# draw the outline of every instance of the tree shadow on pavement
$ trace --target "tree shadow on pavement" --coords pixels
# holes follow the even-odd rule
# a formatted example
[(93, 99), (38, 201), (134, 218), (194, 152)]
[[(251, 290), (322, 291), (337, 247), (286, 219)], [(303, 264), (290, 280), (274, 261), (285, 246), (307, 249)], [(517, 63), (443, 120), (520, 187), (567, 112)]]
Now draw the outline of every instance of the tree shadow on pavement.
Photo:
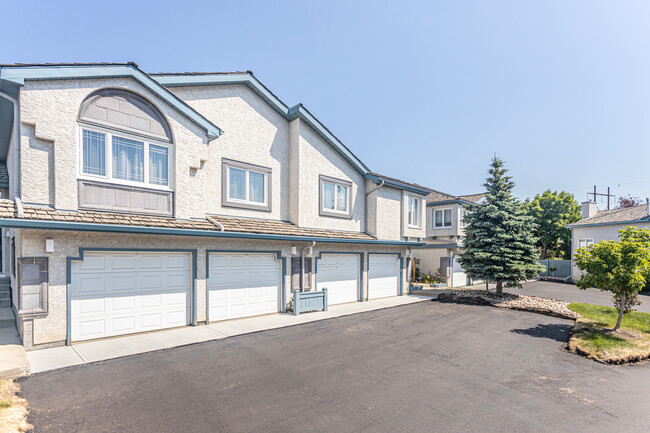
[(561, 342), (567, 342), (573, 325), (565, 324), (539, 324), (533, 327), (525, 329), (512, 329), (511, 332), (536, 338), (545, 338)]

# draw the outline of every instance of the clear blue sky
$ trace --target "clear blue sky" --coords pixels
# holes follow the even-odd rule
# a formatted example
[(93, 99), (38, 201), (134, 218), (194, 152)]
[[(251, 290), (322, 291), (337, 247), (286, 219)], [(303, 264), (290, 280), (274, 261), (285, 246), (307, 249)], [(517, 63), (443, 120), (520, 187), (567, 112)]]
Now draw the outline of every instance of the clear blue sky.
[(302, 102), (373, 170), (455, 194), (480, 192), (490, 158), (495, 153), (504, 159), (517, 184), (516, 194), (523, 199), (549, 188), (572, 192), (582, 202), (595, 183), (601, 189), (611, 185), (613, 193), (650, 196), (650, 1), (442, 1), (417, 2), (403, 1), (367, 2), (263, 1), (121, 1), (93, 2), (4, 0), (2, 10), (0, 62), (51, 62), (134, 61), (147, 72), (214, 71), (250, 70), (288, 105)]

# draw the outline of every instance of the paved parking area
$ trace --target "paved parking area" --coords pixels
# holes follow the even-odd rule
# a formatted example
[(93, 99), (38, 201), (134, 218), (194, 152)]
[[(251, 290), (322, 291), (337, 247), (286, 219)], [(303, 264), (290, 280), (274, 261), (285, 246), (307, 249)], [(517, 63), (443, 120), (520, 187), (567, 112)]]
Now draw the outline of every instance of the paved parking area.
[[(613, 306), (611, 293), (602, 291), (595, 289), (579, 290), (576, 285), (541, 281), (533, 281), (523, 284), (523, 289), (505, 289), (513, 293), (562, 300), (568, 302), (577, 302), (588, 303), (598, 305)], [(644, 292), (639, 294), (639, 298), (643, 303), (635, 308), (639, 311), (650, 313), (650, 293)]]
[(610, 431), (643, 432), (650, 431), (650, 365), (642, 364), (622, 367), (602, 365), (563, 351), (572, 322), (547, 316), (487, 307), (441, 303), (429, 301), (128, 357), (38, 374), (20, 380), (23, 391), (31, 406), (31, 421), (39, 432), (112, 432), (135, 431), (176, 432), (287, 432), (320, 431), (325, 432), (398, 431), (421, 432), (539, 432), (558, 431), (579, 432)]

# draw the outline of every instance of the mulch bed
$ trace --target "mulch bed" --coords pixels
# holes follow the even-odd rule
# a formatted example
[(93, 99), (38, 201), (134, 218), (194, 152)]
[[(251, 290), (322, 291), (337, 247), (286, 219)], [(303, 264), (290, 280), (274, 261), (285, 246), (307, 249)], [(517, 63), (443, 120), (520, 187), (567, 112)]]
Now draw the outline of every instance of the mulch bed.
[(482, 290), (455, 290), (444, 293), (438, 294), (438, 300), (444, 302), (468, 303), (494, 306), (499, 308), (533, 312), (573, 320), (581, 316), (568, 308), (566, 302), (557, 300), (505, 293), (501, 296)]

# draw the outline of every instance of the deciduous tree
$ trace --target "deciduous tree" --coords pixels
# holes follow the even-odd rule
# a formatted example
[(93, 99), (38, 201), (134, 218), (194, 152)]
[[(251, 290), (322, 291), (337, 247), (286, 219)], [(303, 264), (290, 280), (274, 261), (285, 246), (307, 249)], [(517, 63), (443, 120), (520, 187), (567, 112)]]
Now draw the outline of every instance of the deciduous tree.
[(577, 267), (584, 272), (577, 284), (580, 289), (595, 287), (601, 290), (612, 292), (618, 299), (617, 307), (619, 314), (614, 330), (619, 330), (625, 311), (626, 299), (644, 289), (650, 268), (650, 230), (645, 228), (627, 227), (619, 231), (619, 241), (602, 241), (577, 250), (574, 260)]
[(569, 259), (571, 255), (571, 230), (565, 226), (581, 218), (580, 206), (576, 201), (573, 195), (564, 191), (559, 192), (548, 190), (540, 195), (536, 195), (533, 200), (526, 200), (524, 207), (537, 226), (536, 233), (538, 240), (537, 245), (541, 253), (541, 259), (556, 257)]

